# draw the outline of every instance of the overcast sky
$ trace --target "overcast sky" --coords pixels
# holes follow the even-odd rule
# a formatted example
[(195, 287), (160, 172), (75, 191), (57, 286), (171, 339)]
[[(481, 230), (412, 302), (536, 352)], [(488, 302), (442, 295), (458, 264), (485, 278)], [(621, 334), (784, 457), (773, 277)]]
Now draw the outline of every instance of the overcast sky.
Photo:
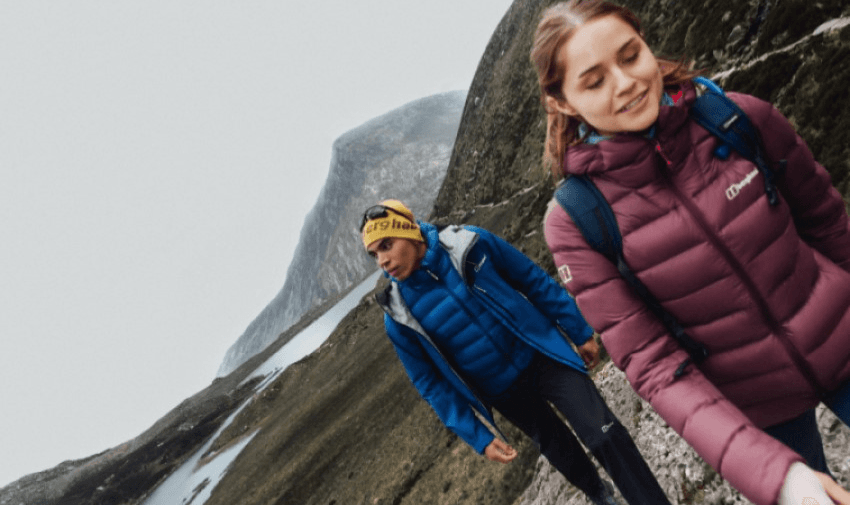
[(137, 436), (178, 403), (210, 384), (228, 348), (281, 288), (303, 223), (326, 178), (334, 138), (370, 119), (421, 97), (468, 87), (487, 42), (511, 2), (507, 0), (218, 1), (22, 0), (0, 2), (0, 375), (0, 487), (24, 475), (105, 450)]

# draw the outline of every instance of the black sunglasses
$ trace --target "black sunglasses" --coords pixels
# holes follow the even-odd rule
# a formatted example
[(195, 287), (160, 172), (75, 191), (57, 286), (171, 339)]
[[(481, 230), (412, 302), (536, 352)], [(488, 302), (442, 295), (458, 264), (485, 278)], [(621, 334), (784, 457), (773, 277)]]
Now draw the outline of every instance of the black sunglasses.
[(391, 210), (387, 207), (382, 205), (376, 205), (366, 209), (362, 217), (359, 230), (362, 234), (363, 229), (368, 221), (380, 218), (386, 217)]
[(379, 204), (368, 208), (364, 213), (361, 221), (359, 230), (362, 233), (367, 222), (376, 219), (387, 217), (390, 212), (394, 213), (411, 221), (412, 216), (408, 216), (392, 208)]

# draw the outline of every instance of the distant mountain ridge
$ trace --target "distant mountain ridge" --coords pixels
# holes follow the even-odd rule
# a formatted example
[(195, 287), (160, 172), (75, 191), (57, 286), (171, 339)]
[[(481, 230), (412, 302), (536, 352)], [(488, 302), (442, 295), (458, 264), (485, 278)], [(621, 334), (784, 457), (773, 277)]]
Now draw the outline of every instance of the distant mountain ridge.
[(293, 259), (288, 269), (284, 286), (276, 296), (249, 325), (242, 335), (228, 350), (216, 376), (222, 377), (234, 370), (246, 360), (266, 347), (310, 309), (346, 290), (375, 270), (375, 266), (362, 251), (357, 231), (358, 221), (363, 210), (381, 199), (393, 197), (404, 200), (417, 216), (427, 217), (445, 176), (466, 96), (466, 91), (454, 91), (423, 98), (407, 104), (347, 132), (334, 142), (329, 174), (315, 205), (305, 219)]

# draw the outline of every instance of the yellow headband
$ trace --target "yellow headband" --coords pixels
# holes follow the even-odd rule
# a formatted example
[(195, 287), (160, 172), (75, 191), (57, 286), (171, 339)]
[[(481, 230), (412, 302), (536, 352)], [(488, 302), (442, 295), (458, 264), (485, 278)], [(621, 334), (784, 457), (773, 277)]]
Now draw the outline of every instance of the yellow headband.
[(396, 200), (387, 200), (381, 203), (388, 211), (386, 216), (368, 220), (362, 230), (363, 243), (365, 248), (377, 241), (387, 237), (393, 237), (404, 238), (424, 242), (420, 229), (413, 218), (412, 212), (402, 203)]

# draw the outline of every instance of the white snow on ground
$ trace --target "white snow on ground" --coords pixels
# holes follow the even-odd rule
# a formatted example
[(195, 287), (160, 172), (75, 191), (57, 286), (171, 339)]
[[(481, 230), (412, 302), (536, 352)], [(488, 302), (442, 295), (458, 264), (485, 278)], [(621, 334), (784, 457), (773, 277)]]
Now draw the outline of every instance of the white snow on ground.
[[(203, 505), (227, 471), (229, 466), (247, 444), (251, 441), (258, 431), (254, 432), (219, 454), (214, 459), (199, 467), (199, 461), (221, 433), (250, 402), (255, 395), (251, 396), (223, 423), (212, 437), (182, 465), (174, 472), (144, 501), (143, 505)], [(257, 377), (265, 377), (256, 389), (257, 394), (271, 383), (288, 366), (314, 351), (325, 341), (340, 322), (360, 301), (366, 294), (374, 288), (380, 272), (376, 272), (357, 286), (344, 298), (302, 331), (263, 364), (255, 370), (247, 380)]]

